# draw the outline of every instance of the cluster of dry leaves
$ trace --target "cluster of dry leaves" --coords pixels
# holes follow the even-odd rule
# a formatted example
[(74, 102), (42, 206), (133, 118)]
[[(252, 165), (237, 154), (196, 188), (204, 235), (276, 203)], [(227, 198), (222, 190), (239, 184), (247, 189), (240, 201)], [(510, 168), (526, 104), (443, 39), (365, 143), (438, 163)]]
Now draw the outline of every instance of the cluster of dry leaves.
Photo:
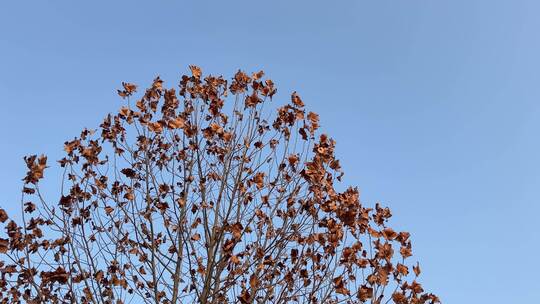
[(387, 225), (391, 211), (378, 205), (371, 208), (362, 205), (356, 187), (339, 192), (336, 187), (343, 174), (339, 162), (334, 156), (335, 142), (325, 134), (318, 134), (319, 115), (306, 111), (299, 94), (293, 93), (290, 102), (265, 117), (264, 110), (276, 92), (275, 84), (260, 72), (249, 75), (239, 70), (230, 81), (221, 77), (203, 76), (200, 68), (191, 65), (191, 75), (182, 76), (178, 90), (165, 88), (161, 79), (156, 78), (140, 99), (132, 100), (138, 88), (126, 82), (117, 93), (128, 102), (116, 115), (107, 115), (97, 131), (83, 130), (79, 137), (65, 143), (66, 156), (58, 162), (65, 171), (59, 201), (48, 202), (41, 193), (39, 183), (47, 166), (47, 157), (25, 157), (28, 173), (24, 179), (22, 223), (16, 223), (0, 208), (0, 220), (5, 230), (0, 235), (0, 303), (352, 303), (439, 303), (438, 297), (424, 291), (417, 279), (421, 268), (405, 263), (412, 254), (409, 233), (395, 231)]

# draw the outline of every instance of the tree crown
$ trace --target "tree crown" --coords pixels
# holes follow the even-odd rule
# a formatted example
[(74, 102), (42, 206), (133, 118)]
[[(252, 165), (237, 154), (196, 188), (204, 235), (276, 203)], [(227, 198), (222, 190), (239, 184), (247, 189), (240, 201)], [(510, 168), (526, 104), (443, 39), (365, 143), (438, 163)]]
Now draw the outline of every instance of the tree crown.
[(132, 101), (138, 89), (134, 84), (124, 83), (118, 93), (127, 103), (114, 115), (108, 114), (97, 131), (83, 130), (79, 136), (65, 143), (66, 156), (58, 162), (65, 172), (58, 203), (48, 203), (41, 193), (39, 183), (47, 166), (46, 156), (24, 158), (29, 171), (24, 179), (22, 224), (17, 224), (0, 208), (0, 222), (5, 223), (6, 234), (0, 240), (0, 303), (7, 303), (145, 303), (377, 303), (438, 303), (437, 297), (424, 291), (416, 279), (420, 273), (419, 265), (408, 267), (405, 262), (412, 254), (409, 233), (395, 231), (386, 224), (392, 212), (378, 204), (371, 208), (362, 205), (357, 188), (336, 189), (343, 173), (334, 153), (335, 141), (319, 131), (319, 115), (305, 110), (304, 102), (295, 91), (289, 102), (278, 108), (273, 115), (266, 115), (265, 107), (276, 93), (276, 85), (261, 72), (249, 75), (239, 70), (229, 81), (220, 76), (203, 76), (200, 68), (190, 65), (191, 75), (182, 75), (178, 90), (165, 88), (159, 76), (138, 100)]

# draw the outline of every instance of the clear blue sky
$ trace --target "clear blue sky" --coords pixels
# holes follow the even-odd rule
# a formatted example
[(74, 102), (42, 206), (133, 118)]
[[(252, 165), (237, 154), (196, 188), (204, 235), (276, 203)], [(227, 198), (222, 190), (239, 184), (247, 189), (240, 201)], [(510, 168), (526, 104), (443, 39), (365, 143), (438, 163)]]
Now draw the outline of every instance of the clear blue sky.
[[(64, 141), (78, 134), (82, 127), (97, 127), (102, 117), (122, 104), (115, 91), (123, 80), (146, 85), (158, 74), (170, 85), (175, 85), (181, 73), (188, 73), (188, 64), (199, 64), (205, 72), (231, 74), (240, 68), (250, 71), (262, 69), (279, 85), (278, 99), (286, 100), (293, 89), (299, 92), (310, 109), (320, 113), (323, 128), (338, 141), (337, 153), (346, 172), (345, 182), (359, 186), (365, 203), (383, 202), (394, 210), (393, 226), (412, 232), (416, 258), (422, 262), (424, 287), (438, 294), (447, 303), (538, 303), (539, 280), (540, 138), (540, 2), (513, 0), (292, 1), (2, 1), (0, 8), (0, 206), (12, 212), (18, 210), (20, 181), (24, 173), (23, 154), (47, 153), (53, 161), (60, 158)], [(59, 173), (53, 169), (47, 175), (56, 182)]]

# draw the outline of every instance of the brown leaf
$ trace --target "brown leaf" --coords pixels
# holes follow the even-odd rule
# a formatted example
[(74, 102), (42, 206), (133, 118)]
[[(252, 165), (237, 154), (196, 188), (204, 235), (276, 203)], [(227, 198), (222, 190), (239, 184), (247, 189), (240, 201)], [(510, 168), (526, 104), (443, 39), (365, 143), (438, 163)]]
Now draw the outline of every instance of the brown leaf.
[(265, 173), (263, 172), (258, 172), (252, 179), (253, 181), (256, 185), (257, 189), (261, 190), (264, 186), (264, 181)]
[(170, 129), (174, 129), (183, 128), (185, 127), (185, 123), (186, 121), (182, 117), (178, 117), (168, 122), (168, 126)]
[(400, 248), (400, 252), (403, 258), (406, 258), (412, 256), (412, 248), (411, 250), (410, 246), (403, 246)]
[(252, 78), (255, 80), (261, 79), (264, 75), (264, 73), (261, 69), (261, 71), (252, 74)]
[(292, 93), (291, 98), (292, 103), (296, 106), (301, 108), (305, 105), (301, 99), (298, 95), (296, 91)]
[(248, 290), (243, 290), (239, 297), (238, 295), (237, 297), (241, 304), (246, 304), (250, 303), (251, 296)]
[(408, 275), (409, 271), (408, 267), (400, 263), (398, 263), (396, 267), (397, 270), (400, 274), (405, 276)]
[[(24, 211), (27, 213), (31, 213), (36, 210), (36, 205), (31, 202), (27, 202), (23, 205), (25, 206)], [(1, 221), (1, 210), (0, 212), (0, 223)]]
[(258, 287), (259, 283), (259, 279), (256, 274), (252, 274), (250, 277), (249, 283), (250, 281), (250, 286), (252, 289), (256, 289)]
[(4, 223), (8, 218), (8, 216), (5, 210), (1, 208), (0, 209), (0, 222)]
[(110, 206), (106, 206), (104, 209), (107, 215), (110, 215), (114, 210), (114, 208)]
[(418, 277), (420, 275), (421, 271), (420, 267), (418, 261), (416, 266), (413, 266), (413, 270), (416, 276)]
[(7, 239), (0, 238), (0, 253), (7, 253), (9, 246), (9, 240)]
[(240, 260), (238, 256), (236, 255), (232, 255), (231, 258), (231, 262), (234, 264), (239, 264), (240, 262)]
[(313, 112), (309, 112), (307, 116), (311, 124), (309, 129), (311, 134), (313, 135), (315, 131), (319, 128), (319, 115)]
[(56, 282), (62, 284), (66, 284), (69, 278), (69, 274), (66, 272), (64, 268), (60, 267), (58, 267), (55, 271), (47, 272), (45, 271), (41, 273), (41, 277), (44, 283), (54, 283)]
[(233, 135), (231, 132), (224, 132), (222, 136), (224, 141), (228, 142), (232, 139)]
[(126, 176), (126, 177), (130, 178), (134, 178), (136, 177), (136, 173), (133, 169), (129, 168), (125, 168), (120, 171), (120, 172)]
[(293, 166), (294, 166), (298, 163), (299, 159), (297, 155), (296, 154), (292, 154), (288, 156), (288, 160), (290, 165)]
[(125, 98), (131, 96), (136, 90), (137, 86), (133, 84), (129, 83), (122, 82), (123, 90), (117, 90), (118, 94), (123, 98)]
[(366, 286), (368, 285), (363, 285), (359, 288), (358, 293), (358, 295), (357, 295), (360, 300), (360, 301), (364, 302), (373, 297), (373, 288)]
[(158, 122), (151, 122), (147, 124), (149, 130), (156, 133), (161, 133), (163, 130), (163, 126)]
[(384, 228), (382, 232), (383, 237), (388, 240), (392, 240), (396, 238), (398, 234), (391, 228)]
[(350, 292), (345, 286), (345, 281), (344, 281), (342, 276), (340, 276), (333, 279), (334, 286), (336, 293), (337, 293), (345, 295), (349, 295), (350, 293)]
[(195, 78), (200, 79), (201, 75), (202, 75), (202, 71), (199, 67), (194, 65), (190, 65), (189, 67), (192, 73), (192, 74)]

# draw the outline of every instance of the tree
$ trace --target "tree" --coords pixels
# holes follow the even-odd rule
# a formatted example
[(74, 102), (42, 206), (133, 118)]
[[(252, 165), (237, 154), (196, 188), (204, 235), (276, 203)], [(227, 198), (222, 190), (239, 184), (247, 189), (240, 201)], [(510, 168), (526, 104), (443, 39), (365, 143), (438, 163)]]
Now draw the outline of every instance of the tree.
[(360, 303), (438, 303), (437, 297), (424, 292), (416, 278), (420, 273), (420, 266), (405, 266), (405, 260), (412, 255), (409, 233), (395, 231), (386, 224), (392, 213), (379, 205), (369, 208), (360, 203), (358, 190), (351, 187), (342, 192), (335, 189), (343, 174), (339, 162), (334, 155), (335, 141), (319, 132), (319, 115), (305, 110), (303, 100), (294, 92), (289, 103), (279, 107), (274, 117), (265, 114), (264, 110), (276, 92), (275, 84), (260, 72), (250, 76), (239, 70), (229, 82), (222, 77), (203, 76), (200, 68), (190, 65), (191, 75), (182, 76), (178, 91), (164, 88), (159, 76), (133, 105), (131, 99), (138, 87), (126, 82), (118, 93), (128, 103), (115, 115), (108, 114), (97, 131), (84, 129), (79, 136), (65, 143), (66, 156), (58, 162), (64, 171), (61, 194), (57, 203), (50, 203), (43, 197), (39, 184), (47, 167), (47, 157), (25, 156), (28, 172), (24, 179), (22, 206), (24, 212), (21, 225), (10, 219), (0, 208), (0, 222), (4, 223), (6, 235), (0, 235), (0, 303), (9, 303)]

